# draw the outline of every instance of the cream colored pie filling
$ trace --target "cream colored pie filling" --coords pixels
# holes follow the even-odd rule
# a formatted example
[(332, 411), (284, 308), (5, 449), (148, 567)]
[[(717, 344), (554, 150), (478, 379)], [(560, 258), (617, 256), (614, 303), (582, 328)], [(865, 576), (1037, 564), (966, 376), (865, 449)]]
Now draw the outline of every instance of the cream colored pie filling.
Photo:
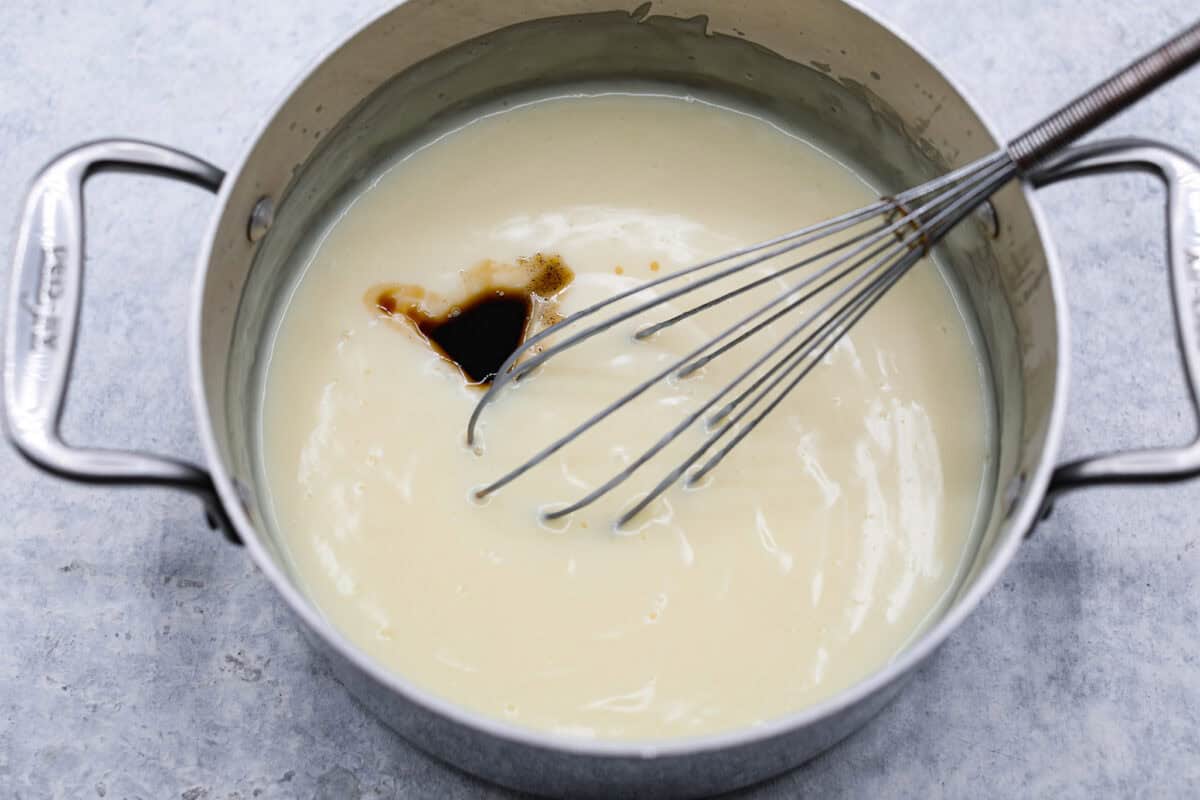
[[(620, 469), (784, 332), (782, 328), (688, 379), (663, 382), (625, 410), (481, 504), (470, 495), (627, 389), (720, 330), (769, 295), (745, 298), (689, 320), (645, 342), (632, 342), (633, 323), (583, 344), (502, 393), (483, 418), (479, 452), (465, 445), (465, 422), (482, 391), (434, 336), (488, 291), (510, 298), (490, 311), (519, 314), (533, 330), (640, 281), (872, 202), (874, 192), (845, 166), (794, 135), (751, 115), (696, 100), (616, 93), (551, 98), (480, 118), (393, 162), (334, 218), (313, 253), (279, 326), (265, 385), (261, 445), (273, 512), (295, 572), (314, 604), (358, 646), (395, 672), (455, 704), (522, 725), (585, 737), (651, 739), (720, 731), (768, 720), (827, 698), (882, 667), (939, 609), (965, 567), (989, 444), (983, 368), (953, 295), (933, 263), (920, 263), (698, 489), (676, 487), (620, 532), (612, 521), (704, 438), (696, 428), (601, 501), (555, 523), (542, 522), (538, 511), (576, 499)], [(547, 262), (566, 271), (538, 285)]]

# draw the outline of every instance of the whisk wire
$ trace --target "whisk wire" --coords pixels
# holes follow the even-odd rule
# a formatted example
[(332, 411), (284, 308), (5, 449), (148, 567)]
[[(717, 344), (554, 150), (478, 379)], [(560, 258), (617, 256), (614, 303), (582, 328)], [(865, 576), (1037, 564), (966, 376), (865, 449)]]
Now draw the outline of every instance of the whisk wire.
[[(765, 303), (749, 315), (650, 377), (489, 485), (476, 490), (476, 497), (483, 497), (500, 489), (552, 455), (671, 374), (685, 368), (690, 375), (696, 362), (708, 363), (707, 350), (718, 347), (718, 355), (766, 328), (780, 317), (805, 305), (809, 299), (862, 267), (864, 263), (884, 252), (882, 258), (833, 297), (805, 316), (801, 322), (715, 394), (615, 475), (577, 501), (544, 513), (546, 519), (557, 519), (585, 507), (626, 480), (731, 391), (739, 385), (838, 302), (896, 256), (913, 248), (923, 234), (919, 225), (913, 232), (902, 233), (906, 227), (913, 227), (912, 219), (905, 215), (879, 227), (855, 248), (788, 290)], [(963, 170), (969, 186), (977, 186), (1005, 168), (1001, 160), (989, 160), (974, 171)], [(731, 343), (721, 344), (747, 323), (791, 298), (791, 302), (771, 316), (739, 334)], [(941, 196), (936, 196), (912, 212), (914, 219), (945, 204)], [(816, 289), (796, 298), (797, 292), (839, 267), (843, 268)], [(549, 356), (562, 351), (551, 348), (539, 355)], [(569, 340), (562, 344), (562, 350), (574, 343)], [(833, 247), (827, 253), (837, 252), (841, 247)], [(790, 270), (795, 264), (778, 271)]]
[[(734, 289), (724, 293), (659, 322), (647, 326), (637, 331), (635, 339), (644, 340), (673, 325), (752, 290), (760, 286), (780, 279), (785, 275), (816, 262), (855, 243), (886, 230), (886, 226), (881, 225), (856, 235), (829, 248), (779, 270), (765, 274)], [(803, 288), (798, 286), (793, 289)]]
[[(928, 225), (929, 230), (923, 227), (915, 227), (912, 235), (902, 240), (905, 249), (914, 250), (918, 239), (922, 247), (910, 261), (903, 262), (905, 270), (927, 253), (928, 236), (938, 237), (941, 226), (955, 224), (962, 215), (969, 212), (973, 201), (966, 197), (961, 207), (947, 209), (948, 220), (936, 216), (930, 219)], [(758, 380), (710, 418), (709, 424), (716, 424), (770, 376), (771, 370), (767, 371)], [(981, 184), (982, 188), (976, 191), (990, 192), (988, 188), (1008, 181), (1010, 176), (1002, 171), (994, 172), (992, 181)], [(888, 260), (898, 254), (901, 248), (893, 248), (877, 265), (868, 269), (865, 277), (877, 272), (879, 266), (886, 264)], [(826, 305), (826, 309), (859, 284), (861, 279), (843, 290)], [(822, 327), (828, 327), (835, 321), (836, 317), (827, 321)], [(872, 283), (865, 292), (872, 292), (877, 283)], [(771, 369), (782, 367), (782, 362)], [(848, 327), (842, 333), (848, 332)]]
[[(584, 508), (626, 480), (738, 388), (744, 387), (706, 420), (706, 438), (617, 520), (622, 527), (686, 475), (688, 486), (702, 480), (785, 400), (835, 346), (948, 231), (1001, 187), (1200, 59), (1200, 22), (1195, 24), (1061, 109), (1002, 149), (925, 183), (845, 214), (736, 250), (630, 288), (585, 308), (530, 338), (507, 359), (468, 419), (467, 440), (473, 444), (482, 410), (507, 386), (562, 352), (647, 311), (812, 244), (821, 249), (636, 331), (634, 340), (645, 340), (673, 325), (804, 268), (816, 268), (727, 328), (643, 381), (489, 485), (475, 491), (481, 498), (507, 485), (670, 376), (685, 378), (820, 296), (821, 302), (777, 341), (617, 473), (578, 500), (542, 515), (551, 520)], [(687, 278), (687, 283), (589, 324), (584, 322), (635, 295)]]
[[(772, 376), (777, 376), (766, 390), (757, 396), (732, 419), (718, 422), (705, 441), (667, 474), (648, 492), (618, 518), (616, 528), (622, 528), (684, 476), (690, 468), (727, 434), (734, 430), (742, 418), (790, 372), (773, 367), (756, 381), (756, 387)], [(807, 337), (781, 360), (779, 365), (803, 363), (812, 343), (821, 339), (825, 330), (823, 326)], [(704, 477), (746, 434), (740, 434), (734, 441), (728, 444), (715, 456), (687, 479), (686, 486), (697, 486)], [(870, 292), (868, 291), (837, 312), (833, 321), (839, 321), (854, 309), (859, 307)], [(836, 343), (834, 338), (799, 376), (804, 377)], [(875, 299), (881, 296), (886, 287), (876, 291)], [(752, 390), (748, 390), (740, 396), (745, 397)], [(850, 321), (851, 327), (857, 319)]]
[(473, 445), (479, 419), (484, 409), (492, 402), (501, 389), (557, 353), (644, 311), (713, 282), (709, 279), (686, 286), (683, 290), (660, 296), (627, 312), (618, 319), (612, 319), (578, 333), (555, 346), (520, 364), (520, 369), (515, 368), (523, 355), (533, 350), (545, 340), (625, 299), (738, 258), (783, 244), (788, 246), (780, 250), (723, 270), (715, 280), (791, 251), (820, 237), (852, 227), (886, 208), (887, 203), (880, 201), (863, 208), (724, 254), (622, 291), (570, 315), (555, 325), (528, 338), (505, 360), (498, 370), (492, 384), (474, 408), (467, 425), (467, 443)]
[[(768, 250), (703, 278), (662, 295), (657, 295), (641, 304), (588, 327), (530, 358), (517, 364), (510, 372), (509, 381), (518, 380), (555, 355), (644, 312), (721, 280), (726, 277), (746, 270), (795, 250), (815, 240), (811, 237), (798, 237), (780, 247)], [(822, 237), (827, 236), (859, 223), (855, 220), (820, 233)], [(811, 263), (811, 259), (792, 265), (792, 269)], [(848, 243), (844, 243), (832, 249), (839, 249)], [(642, 286), (642, 291), (650, 286), (646, 284)]]
[[(706, 475), (771, 412), (854, 326), (925, 253), (912, 249), (897, 262), (888, 268), (861, 294), (841, 310), (852, 311), (855, 307), (860, 307), (845, 324), (839, 324), (831, 332), (820, 351), (767, 408), (740, 430), (734, 440), (721, 450), (692, 476), (691, 482), (699, 481)], [(942, 236), (966, 214), (1011, 178), (1002, 174), (945, 210), (943, 219), (930, 222), (931, 231), (920, 231), (936, 238)], [(806, 352), (802, 353), (780, 370), (780, 376), (764, 389), (729, 423), (730, 427), (740, 421), (745, 412), (769, 395), (770, 391), (792, 371), (803, 363), (811, 352), (811, 348)]]
[[(783, 340), (787, 342), (813, 318), (818, 317), (868, 278), (879, 273), (866, 289), (836, 311), (819, 327), (759, 377), (754, 383), (718, 412), (709, 423), (719, 425), (699, 447), (617, 520), (617, 527), (625, 525), (673, 484), (718, 441), (727, 434), (797, 368), (807, 364), (775, 400), (748, 424), (739, 429), (735, 437), (689, 478), (688, 485), (694, 485), (704, 477), (772, 411), (909, 269), (925, 255), (924, 248), (913, 248), (927, 233), (923, 225), (907, 235), (884, 256), (813, 314)], [(951, 226), (1011, 177), (1011, 171), (1002, 167), (989, 173), (993, 179), (982, 183), (972, 192), (929, 219), (928, 226), (938, 229)], [(738, 405), (753, 394), (752, 399), (731, 419), (723, 420)], [(745, 373), (729, 383), (716, 397), (722, 396), (745, 377)], [(633, 471), (628, 467), (619, 477), (628, 477)], [(819, 352), (813, 355), (814, 350), (823, 343)], [(899, 254), (900, 261), (891, 262)]]
[[(762, 374), (750, 387), (710, 418), (710, 432), (704, 442), (675, 467), (633, 506), (618, 519), (616, 526), (620, 528), (630, 521), (675, 483), (743, 418), (766, 393), (759, 395), (733, 419), (725, 419), (737, 404), (773, 376), (779, 375), (768, 388), (767, 392), (787, 375), (787, 370), (780, 374), (780, 367), (788, 364), (802, 362), (812, 343), (821, 339), (828, 325), (836, 324), (849, 312), (859, 305), (863, 297), (858, 297), (849, 304), (836, 312), (833, 316), (799, 343), (773, 366)], [(696, 485), (702, 478), (704, 474), (697, 472), (688, 479), (687, 485)], [(820, 356), (814, 363), (820, 362)]]
[[(856, 210), (721, 255), (617, 293), (569, 316), (557, 324), (530, 337), (501, 365), (491, 385), (473, 410), (467, 426), (467, 443), (474, 444), (479, 420), (484, 410), (504, 387), (564, 350), (643, 312), (735, 273), (780, 256), (825, 237), (848, 229), (892, 207), (892, 202), (881, 200)], [(757, 253), (754, 258), (722, 270), (716, 275), (655, 298), (620, 315), (581, 331), (518, 365), (519, 360), (546, 340), (625, 299), (733, 260)], [(1006, 154), (999, 152), (899, 194), (894, 200), (909, 203), (1005, 159)]]

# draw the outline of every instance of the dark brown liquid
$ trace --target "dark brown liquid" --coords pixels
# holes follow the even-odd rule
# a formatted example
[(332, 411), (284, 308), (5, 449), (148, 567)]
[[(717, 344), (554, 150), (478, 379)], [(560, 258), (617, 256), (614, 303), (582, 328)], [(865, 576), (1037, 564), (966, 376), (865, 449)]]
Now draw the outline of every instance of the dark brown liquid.
[(483, 384), (491, 381), (505, 361), (523, 342), (534, 304), (529, 294), (517, 295), (493, 290), (469, 299), (442, 317), (432, 318), (410, 312), (407, 314), (428, 341), (436, 347), (444, 357), (457, 364), (471, 384)]
[[(487, 286), (453, 305), (443, 314), (431, 315), (422, 310), (420, 301), (427, 296), (421, 287), (401, 286), (377, 288), (368, 297), (368, 302), (391, 317), (406, 317), (441, 355), (458, 366), (471, 385), (485, 385), (493, 379), (507, 358), (515, 352), (527, 336), (538, 299), (544, 300), (558, 294), (573, 278), (573, 273), (558, 257), (539, 254), (530, 259), (522, 259), (519, 265), (528, 271), (527, 278), (520, 287)], [(553, 324), (559, 317), (549, 309), (542, 308), (541, 321), (543, 325)]]

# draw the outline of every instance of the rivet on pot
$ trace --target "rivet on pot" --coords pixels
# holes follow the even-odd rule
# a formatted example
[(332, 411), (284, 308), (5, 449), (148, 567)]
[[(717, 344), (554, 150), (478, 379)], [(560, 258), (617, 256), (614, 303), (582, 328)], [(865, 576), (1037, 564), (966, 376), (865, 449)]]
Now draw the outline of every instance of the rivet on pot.
[(258, 199), (251, 213), (248, 224), (247, 233), (248, 239), (252, 242), (257, 242), (262, 239), (273, 223), (274, 217), (274, 206), (272, 198), (264, 195)]

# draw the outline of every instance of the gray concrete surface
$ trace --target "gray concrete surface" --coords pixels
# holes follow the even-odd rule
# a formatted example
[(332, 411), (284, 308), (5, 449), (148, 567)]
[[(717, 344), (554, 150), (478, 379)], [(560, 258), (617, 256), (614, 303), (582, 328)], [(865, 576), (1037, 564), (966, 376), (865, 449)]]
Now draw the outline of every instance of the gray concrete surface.
[[(195, 501), (166, 491), (114, 491), (64, 484), (33, 471), (0, 445), (0, 796), (28, 798), (459, 798), (508, 795), (436, 763), (398, 740), (353, 702), (307, 650), (284, 607), (241, 552), (203, 529)], [(1200, 794), (1200, 522), (1200, 483), (1168, 487), (1092, 491), (1069, 498), (1023, 549), (1006, 578), (901, 698), (869, 727), (821, 759), (745, 796), (1193, 797)], [(379, 5), (377, 0), (174, 0), (4, 0), (0, 21), (0, 251), (9, 257), (20, 194), (33, 171), (56, 151), (88, 137), (124, 133), (169, 143), (229, 165), (281, 89), (313, 56)], [(89, 197), (91, 243), (84, 329), (66, 431), (72, 439), (198, 456), (185, 373), (185, 318), (192, 264), (213, 201), (194, 188), (126, 178), (99, 178)], [(1174, 352), (1162, 255), (1159, 197), (1149, 179), (1102, 179), (1048, 190), (1044, 201), (1069, 278), (1074, 361), (1066, 456), (1104, 448), (1180, 441), (1194, 432)], [(865, 4), (906, 32), (957, 78), (1005, 133), (1014, 134), (1057, 103), (1194, 17), (1196, 0), (1019, 0), (988, 4), (954, 0), (868, 0)], [(1200, 74), (1191, 74), (1109, 127), (1200, 149)]]

